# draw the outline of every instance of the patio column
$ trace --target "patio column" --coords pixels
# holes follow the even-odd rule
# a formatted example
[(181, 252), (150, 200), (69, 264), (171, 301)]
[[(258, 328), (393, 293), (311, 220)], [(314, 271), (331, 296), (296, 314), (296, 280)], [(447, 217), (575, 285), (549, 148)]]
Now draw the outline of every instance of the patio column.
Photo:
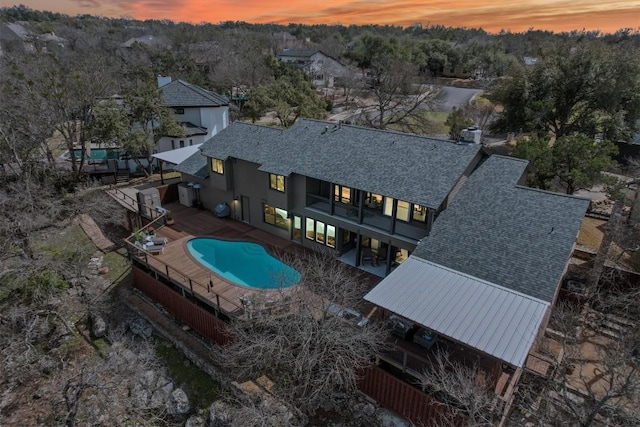
[(362, 224), (363, 222), (363, 216), (364, 196), (365, 192), (361, 190), (357, 190), (358, 192), (359, 199), (358, 212), (358, 224)]
[(360, 264), (361, 250), (361, 239), (362, 237), (360, 232), (359, 229), (357, 233), (356, 246), (356, 254), (355, 265), (357, 268)]

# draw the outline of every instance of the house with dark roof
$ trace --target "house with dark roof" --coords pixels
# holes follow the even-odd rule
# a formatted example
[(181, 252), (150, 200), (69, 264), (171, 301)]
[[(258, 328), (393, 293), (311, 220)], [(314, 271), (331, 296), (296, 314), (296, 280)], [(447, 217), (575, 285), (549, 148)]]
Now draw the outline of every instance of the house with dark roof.
[(203, 206), (212, 210), (218, 203), (228, 203), (234, 218), (312, 249), (332, 251), (354, 265), (366, 263), (368, 268), (381, 276), (388, 274), (395, 265), (405, 260), (416, 247), (419, 240), (429, 233), (435, 219), (446, 207), (451, 196), (475, 167), (482, 155), (478, 145), (459, 145), (446, 141), (420, 136), (305, 119), (301, 119), (289, 129), (283, 130), (239, 122), (235, 122), (205, 143), (197, 153), (175, 168), (184, 174), (183, 180), (201, 183), (201, 195)]
[(585, 199), (525, 187), (527, 161), (495, 155), (488, 157), (477, 144), (461, 144), (422, 136), (305, 119), (286, 130), (235, 122), (202, 145), (199, 151), (177, 166), (184, 180), (200, 184), (202, 203), (208, 210), (223, 202), (230, 206), (231, 217), (314, 250), (334, 252), (338, 259), (384, 277), (363, 299), (376, 306), (378, 319), (393, 322), (393, 350), (378, 356), (384, 366), (415, 382), (435, 349), (456, 353), (462, 362), (475, 364), (496, 393), (496, 411), (508, 410), (514, 389), (541, 334), (547, 323), (589, 202)]
[(186, 129), (186, 136), (165, 135), (158, 142), (158, 152), (162, 152), (201, 144), (229, 125), (229, 100), (223, 96), (182, 80), (173, 81), (170, 77), (158, 76), (158, 85), (166, 105), (172, 108), (177, 119)]
[(310, 77), (313, 86), (334, 87), (335, 79), (345, 77), (349, 71), (347, 67), (336, 59), (316, 49), (286, 49), (277, 53), (277, 58), (282, 62), (289, 63), (301, 69)]

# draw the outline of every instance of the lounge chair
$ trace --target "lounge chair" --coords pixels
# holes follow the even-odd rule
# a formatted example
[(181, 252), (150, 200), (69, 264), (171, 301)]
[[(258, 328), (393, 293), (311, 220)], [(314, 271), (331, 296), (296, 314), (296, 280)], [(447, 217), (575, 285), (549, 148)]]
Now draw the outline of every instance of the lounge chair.
[(154, 245), (163, 245), (167, 243), (168, 239), (165, 237), (155, 237), (150, 235), (146, 237), (146, 243), (150, 243)]
[(147, 243), (143, 244), (143, 248), (148, 252), (153, 254), (157, 254), (162, 253), (164, 249), (164, 245), (158, 245)]
[(155, 245), (151, 243), (145, 243), (137, 241), (136, 240), (135, 245), (135, 246), (143, 250), (152, 254), (157, 254), (162, 253), (164, 249), (164, 245)]

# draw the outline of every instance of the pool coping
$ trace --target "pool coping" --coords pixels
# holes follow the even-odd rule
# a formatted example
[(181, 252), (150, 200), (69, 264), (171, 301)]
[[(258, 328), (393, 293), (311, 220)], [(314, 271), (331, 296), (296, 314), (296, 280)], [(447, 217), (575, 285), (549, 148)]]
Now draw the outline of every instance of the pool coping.
[[(241, 289), (245, 289), (249, 291), (257, 291), (269, 293), (274, 291), (281, 292), (295, 287), (299, 285), (303, 275), (296, 269), (285, 262), (274, 254), (264, 245), (262, 243), (245, 239), (233, 239), (209, 236), (192, 236), (182, 242), (182, 247), (189, 258), (196, 264), (209, 271), (222, 281), (235, 286)], [(285, 265), (293, 269), (300, 274), (301, 278), (298, 282), (290, 286), (284, 287), (266, 289), (264, 288), (255, 288), (252, 286), (240, 284), (220, 275), (204, 265), (194, 257), (188, 247), (189, 242), (194, 239), (204, 239), (219, 240), (227, 242), (252, 243), (263, 248), (268, 255), (276, 259)]]

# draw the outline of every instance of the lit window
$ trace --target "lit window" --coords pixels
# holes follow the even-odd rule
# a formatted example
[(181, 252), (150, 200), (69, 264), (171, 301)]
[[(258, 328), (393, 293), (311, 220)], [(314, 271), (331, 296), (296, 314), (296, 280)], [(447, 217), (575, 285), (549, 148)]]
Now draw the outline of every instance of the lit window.
[(287, 223), (288, 212), (285, 210), (264, 204), (264, 222), (278, 227), (288, 231), (288, 221)]
[(426, 207), (420, 205), (414, 204), (413, 206), (412, 219), (415, 221), (425, 222), (426, 221), (427, 209)]
[(398, 200), (397, 204), (396, 217), (398, 219), (404, 221), (409, 221), (410, 205), (407, 201)]
[(336, 232), (335, 227), (331, 225), (327, 225), (326, 236), (326, 245), (330, 247), (335, 248), (336, 246), (336, 242), (335, 238)]
[(324, 222), (316, 221), (316, 241), (323, 244), (325, 243), (325, 226)]
[(220, 174), (224, 174), (224, 164), (222, 160), (214, 158), (212, 158), (211, 161), (211, 167), (213, 172)]
[(301, 240), (301, 217), (297, 216), (294, 216), (293, 227), (293, 238), (298, 241)]
[(273, 174), (269, 174), (270, 184), (270, 188), (280, 192), (285, 192), (285, 177), (281, 175)]
[(351, 189), (348, 187), (341, 186), (337, 185), (335, 185), (334, 190), (334, 200), (341, 203), (345, 204), (349, 204), (351, 201)]
[(373, 193), (367, 193), (365, 199), (365, 206), (370, 209), (381, 210), (383, 203), (383, 196)]
[(393, 201), (394, 199), (390, 197), (384, 197), (383, 210), (383, 214), (387, 216), (392, 216), (393, 208)]
[(311, 219), (312, 218), (307, 218), (306, 221), (306, 235), (307, 239), (314, 240), (315, 238), (315, 220)]

